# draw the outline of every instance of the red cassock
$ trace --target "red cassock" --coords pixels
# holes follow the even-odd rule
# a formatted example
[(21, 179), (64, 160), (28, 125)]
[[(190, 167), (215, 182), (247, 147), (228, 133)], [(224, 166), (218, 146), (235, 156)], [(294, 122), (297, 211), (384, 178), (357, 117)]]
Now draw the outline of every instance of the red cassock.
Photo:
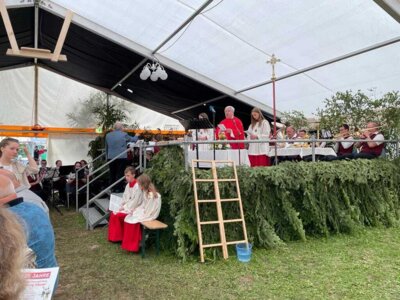
[[(227, 140), (243, 140), (245, 139), (244, 130), (242, 122), (239, 118), (235, 117), (232, 118), (234, 119), (225, 119), (219, 123), (222, 124), (228, 129), (232, 129), (233, 136), (232, 138), (231, 134), (225, 133)], [(231, 149), (244, 149), (244, 143), (230, 143)], [(216, 127), (216, 137), (218, 140), (218, 135), (220, 131), (220, 127)]]
[[(122, 242), (121, 247), (126, 250), (135, 252), (139, 251), (141, 238), (142, 237), (141, 230), (141, 223), (133, 224), (125, 223), (124, 220), (128, 214), (123, 212), (113, 213), (110, 214), (108, 236), (108, 240), (112, 242)], [(133, 180), (129, 185), (130, 189), (136, 184), (136, 180)]]

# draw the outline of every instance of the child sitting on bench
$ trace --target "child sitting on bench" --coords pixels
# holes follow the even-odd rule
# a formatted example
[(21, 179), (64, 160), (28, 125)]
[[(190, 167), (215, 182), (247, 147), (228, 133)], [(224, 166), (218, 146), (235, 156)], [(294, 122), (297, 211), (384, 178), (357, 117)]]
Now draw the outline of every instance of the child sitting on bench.
[(137, 189), (135, 175), (135, 170), (132, 166), (128, 166), (124, 171), (125, 177), (127, 184), (124, 191), (120, 208), (117, 212), (111, 212), (109, 221), (108, 240), (112, 242), (118, 242), (122, 241), (123, 237), (124, 225), (124, 220), (128, 213), (134, 209), (141, 204), (142, 199), (140, 198), (140, 194), (136, 192)]
[[(110, 217), (109, 238), (110, 241), (122, 241), (122, 249), (135, 252), (139, 251), (141, 238), (142, 238), (141, 226), (140, 222), (155, 220), (159, 215), (161, 208), (161, 198), (147, 174), (141, 174), (132, 188), (131, 192), (131, 196), (127, 202), (123, 204), (120, 211), (116, 214), (112, 213)], [(117, 227), (111, 224), (117, 223), (115, 220), (111, 221), (111, 218), (118, 218), (118, 222)], [(118, 227), (121, 223), (122, 218), (124, 221), (122, 226)]]

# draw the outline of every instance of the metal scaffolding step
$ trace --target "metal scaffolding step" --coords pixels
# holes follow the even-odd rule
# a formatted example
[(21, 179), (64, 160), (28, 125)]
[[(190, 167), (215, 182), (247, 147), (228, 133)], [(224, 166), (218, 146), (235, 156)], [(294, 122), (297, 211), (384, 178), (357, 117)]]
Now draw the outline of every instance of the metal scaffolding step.
[(99, 198), (101, 199), (97, 199), (94, 201), (97, 206), (105, 213), (109, 212), (108, 211), (110, 200), (109, 198)]
[(88, 209), (85, 207), (83, 207), (78, 210), (82, 213), (84, 217), (88, 222), (89, 228), (92, 229), (99, 225), (107, 225), (108, 223), (109, 222), (105, 219), (108, 217), (108, 214), (102, 214), (94, 207), (89, 207)]

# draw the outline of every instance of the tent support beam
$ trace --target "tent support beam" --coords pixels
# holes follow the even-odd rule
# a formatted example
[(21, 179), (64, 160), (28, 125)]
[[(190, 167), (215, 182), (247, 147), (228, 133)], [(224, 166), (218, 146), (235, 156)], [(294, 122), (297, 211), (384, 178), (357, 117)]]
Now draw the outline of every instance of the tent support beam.
[(198, 103), (197, 103), (193, 105), (171, 112), (171, 114), (175, 114), (192, 109), (193, 108), (208, 104), (228, 97), (227, 95), (222, 95), (217, 97)]
[(387, 13), (392, 17), (399, 23), (400, 23), (400, 3), (397, 1), (378, 0), (374, 0), (374, 2), (378, 5)]
[(68, 10), (66, 17), (64, 21), (63, 26), (57, 41), (56, 47), (53, 54), (50, 50), (37, 48), (38, 22), (38, 17), (39, 1), (35, 0), (35, 5), (34, 3), (35, 11), (35, 29), (34, 48), (22, 47), (19, 49), (17, 41), (14, 33), (5, 2), (4, 0), (0, 0), (0, 11), (11, 47), (12, 48), (7, 50), (6, 55), (13, 56), (33, 58), (35, 59), (35, 64), (37, 58), (42, 59), (48, 59), (54, 62), (61, 61), (66, 61), (67, 59), (65, 55), (60, 55), (68, 30), (70, 24), (73, 16), (73, 12)]
[[(399, 42), (400, 42), (400, 36), (399, 36), (392, 39), (384, 41), (362, 49), (357, 50), (341, 56), (326, 61), (318, 64), (313, 65), (277, 78), (274, 81), (278, 81), (292, 77), (309, 71), (320, 68), (324, 66), (344, 60), (365, 53)], [(259, 87), (270, 84), (272, 83), (272, 79), (264, 82), (236, 91), (235, 94), (239, 94)]]
[[(162, 42), (151, 52), (152, 57), (156, 52), (157, 52), (177, 34), (188, 24), (207, 7), (213, 0), (208, 0), (199, 8), (172, 33)], [(150, 58), (144, 58), (143, 60), (138, 63), (135, 67), (120, 80), (110, 89), (113, 90), (121, 84), (128, 78), (147, 61)]]

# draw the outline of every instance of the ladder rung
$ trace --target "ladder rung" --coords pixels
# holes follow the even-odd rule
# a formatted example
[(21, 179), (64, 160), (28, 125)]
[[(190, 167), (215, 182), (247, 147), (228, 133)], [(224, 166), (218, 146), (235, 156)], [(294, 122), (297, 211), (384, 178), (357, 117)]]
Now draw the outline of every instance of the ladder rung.
[[(200, 225), (218, 224), (221, 222), (219, 221), (204, 221), (200, 222)], [(224, 223), (228, 223), (241, 222), (244, 220), (242, 219), (232, 219), (228, 220), (223, 220), (222, 222)]]
[(221, 222), (217, 221), (204, 221), (200, 222), (200, 225), (205, 225), (214, 224), (218, 224)]
[[(210, 203), (217, 202), (217, 200), (215, 199), (207, 199), (205, 200), (197, 200), (198, 203)], [(238, 201), (241, 199), (237, 198), (233, 198), (229, 199), (222, 199), (219, 201), (224, 202), (229, 202)]]
[(240, 201), (240, 199), (238, 198), (231, 198), (229, 199), (221, 199), (221, 202), (227, 202)]
[(218, 243), (214, 244), (211, 244), (203, 245), (202, 248), (208, 248), (213, 247), (222, 246), (222, 243)]
[(227, 245), (230, 245), (242, 243), (247, 243), (247, 241), (243, 240), (239, 241), (234, 241), (226, 242)]
[(236, 179), (194, 179), (194, 181), (199, 182), (215, 182), (213, 181), (222, 182), (233, 182), (235, 181), (236, 183)]
[(214, 179), (195, 179), (196, 182), (214, 182)]
[(242, 219), (231, 219), (229, 220), (225, 220), (222, 222), (226, 223), (241, 222), (244, 220)]

